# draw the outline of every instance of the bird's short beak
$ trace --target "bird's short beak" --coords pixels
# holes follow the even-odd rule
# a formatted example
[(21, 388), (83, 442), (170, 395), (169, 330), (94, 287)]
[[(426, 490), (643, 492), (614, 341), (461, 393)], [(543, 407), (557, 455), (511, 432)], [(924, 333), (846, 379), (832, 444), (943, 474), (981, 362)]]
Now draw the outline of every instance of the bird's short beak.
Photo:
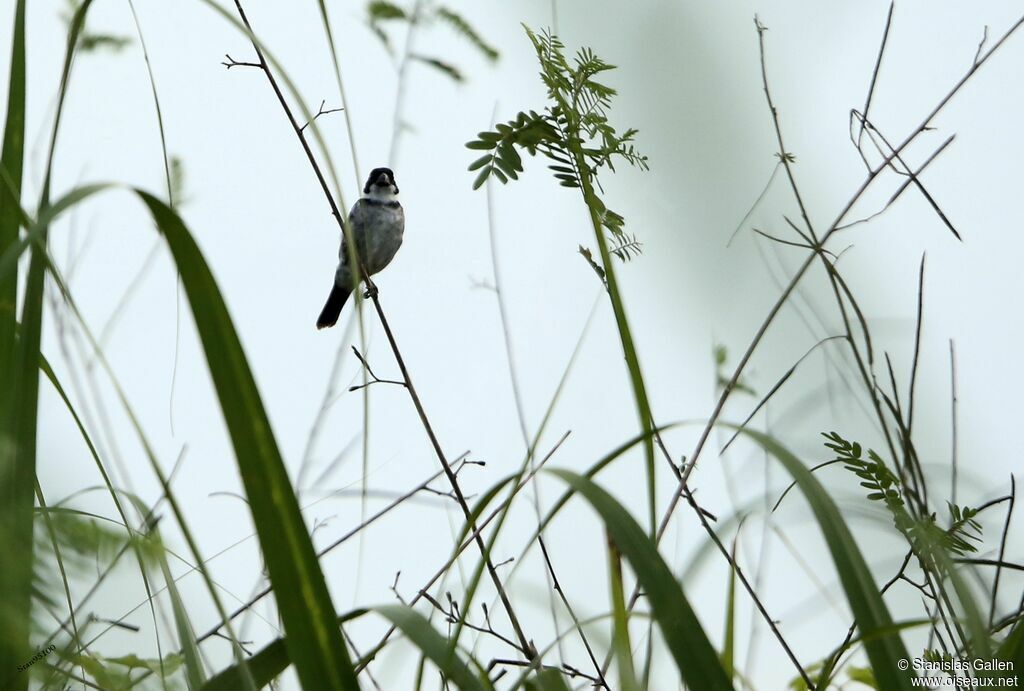
[(390, 185), (391, 182), (387, 173), (381, 173), (378, 178), (377, 183), (379, 185)]

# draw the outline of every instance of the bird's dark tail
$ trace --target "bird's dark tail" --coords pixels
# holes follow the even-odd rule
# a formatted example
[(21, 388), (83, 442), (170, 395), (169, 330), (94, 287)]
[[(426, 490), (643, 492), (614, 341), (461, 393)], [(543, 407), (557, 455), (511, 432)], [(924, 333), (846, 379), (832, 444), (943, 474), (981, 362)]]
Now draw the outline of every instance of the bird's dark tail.
[(317, 320), (317, 328), (320, 329), (332, 327), (336, 324), (343, 307), (349, 296), (352, 291), (334, 285), (326, 302)]

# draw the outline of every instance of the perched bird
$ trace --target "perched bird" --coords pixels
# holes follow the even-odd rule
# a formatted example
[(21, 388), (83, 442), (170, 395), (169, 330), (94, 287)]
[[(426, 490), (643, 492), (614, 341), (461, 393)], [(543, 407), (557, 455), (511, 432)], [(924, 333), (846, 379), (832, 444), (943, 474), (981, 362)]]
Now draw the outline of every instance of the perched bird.
[[(387, 168), (375, 168), (370, 174), (364, 187), (362, 196), (355, 204), (349, 214), (351, 230), (362, 265), (362, 270), (371, 275), (379, 272), (391, 262), (402, 243), (405, 223), (403, 209), (397, 198), (399, 191), (392, 169)], [(339, 262), (331, 292), (317, 321), (317, 328), (321, 329), (334, 326), (347, 299), (357, 286), (353, 285), (354, 272), (350, 266), (350, 256), (345, 238), (343, 233), (339, 254)]]

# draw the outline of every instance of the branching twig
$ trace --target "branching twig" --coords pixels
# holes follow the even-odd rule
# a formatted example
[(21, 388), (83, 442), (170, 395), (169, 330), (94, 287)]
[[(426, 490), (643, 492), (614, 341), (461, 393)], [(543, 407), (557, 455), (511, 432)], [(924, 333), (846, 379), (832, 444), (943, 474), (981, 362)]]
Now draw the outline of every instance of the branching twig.
[[(586, 674), (574, 667), (566, 664), (561, 666), (547, 665), (539, 665), (537, 669), (546, 670), (551, 670), (561, 672), (571, 679), (578, 678), (589, 680), (593, 687), (603, 687), (603, 678), (600, 678)], [(526, 667), (531, 665), (522, 661), (499, 658), (495, 658), (490, 661), (487, 667), (488, 674), (492, 671), (494, 667), (501, 665), (505, 666)]]
[(348, 387), (350, 392), (362, 389), (378, 383), (385, 384), (391, 384), (406, 387), (406, 382), (402, 381), (387, 379), (381, 379), (375, 374), (365, 358), (354, 345), (351, 347), (353, 352), (364, 368), (373, 379), (369, 382), (359, 385), (355, 385)]
[(484, 611), (485, 627), (472, 623), (461, 612), (457, 601), (450, 593), (446, 593), (446, 598), (448, 602), (447, 610), (439, 601), (424, 590), (419, 594), (443, 615), (448, 624), (454, 624), (460, 622), (467, 628), (493, 637), (511, 647), (529, 659), (530, 653), (522, 648), (513, 640), (495, 630), (491, 624), (489, 614), (486, 605), (482, 605)]
[(305, 130), (309, 125), (323, 115), (345, 111), (344, 107), (341, 107), (324, 110), (325, 100), (322, 100), (317, 113), (312, 118), (299, 128), (300, 132)]
[[(485, 519), (479, 522), (471, 534), (467, 536), (441, 568), (435, 573), (410, 602), (410, 606), (414, 605), (423, 597), (422, 593), (432, 587), (451, 567), (465, 550), (475, 543), (487, 526), (501, 515), (503, 510), (500, 505), (492, 511)], [(567, 431), (538, 464), (528, 469), (506, 501), (510, 502), (515, 495), (530, 483), (535, 476), (552, 457), (569, 435)], [(396, 629), (393, 624), (386, 632), (381, 639), (356, 665), (357, 672), (366, 667), (384, 647)]]
[(262, 69), (266, 69), (263, 63), (237, 61), (228, 54), (225, 54), (226, 60), (220, 63), (228, 69), (235, 67), (250, 67)]

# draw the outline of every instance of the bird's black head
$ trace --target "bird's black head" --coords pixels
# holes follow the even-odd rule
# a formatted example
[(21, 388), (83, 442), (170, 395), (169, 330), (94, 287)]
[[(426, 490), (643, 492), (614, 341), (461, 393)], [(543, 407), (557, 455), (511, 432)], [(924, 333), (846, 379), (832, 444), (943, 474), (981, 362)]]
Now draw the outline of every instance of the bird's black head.
[(374, 191), (383, 191), (389, 188), (393, 194), (398, 194), (399, 189), (396, 183), (393, 171), (385, 167), (380, 167), (372, 170), (367, 180), (363, 190), (364, 194), (370, 194)]

